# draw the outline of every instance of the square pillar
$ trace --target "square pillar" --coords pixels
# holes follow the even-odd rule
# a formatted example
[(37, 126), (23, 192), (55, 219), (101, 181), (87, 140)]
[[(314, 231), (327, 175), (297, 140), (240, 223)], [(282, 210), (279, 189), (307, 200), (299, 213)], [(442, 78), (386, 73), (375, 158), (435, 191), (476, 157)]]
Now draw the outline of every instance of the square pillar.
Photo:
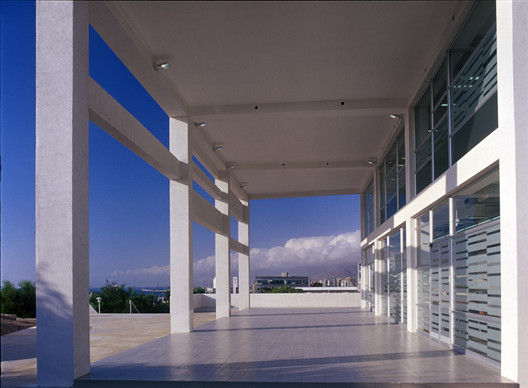
[(502, 144), (499, 167), (500, 171), (501, 283), (501, 371), (502, 375), (517, 382), (522, 386), (528, 386), (528, 337), (526, 333), (526, 319), (528, 308), (528, 263), (526, 249), (528, 245), (528, 176), (527, 172), (528, 166), (528, 88), (528, 49), (528, 30), (525, 25), (528, 18), (528, 3), (521, 1), (502, 0), (496, 2), (497, 18), (498, 115)]
[[(238, 257), (239, 267), (239, 310), (250, 309), (250, 258), (249, 251), (247, 255), (239, 253)], [(249, 213), (247, 223), (238, 221), (238, 236), (239, 242), (249, 247), (250, 247), (249, 240)], [(249, 202), (241, 200), (242, 204), (249, 207)]]
[(36, 273), (37, 335), (37, 385), (50, 386), (72, 386), (75, 378), (90, 373), (89, 311), (89, 251), (88, 224), (89, 220), (88, 183), (89, 142), (88, 89), (88, 4), (84, 2), (59, 2), (37, 1), (36, 6), (36, 160), (35, 188), (36, 200)]
[[(231, 308), (231, 280), (230, 253), (229, 237), (230, 225), (229, 205), (228, 201), (224, 202), (220, 200), (215, 200), (215, 206), (224, 216), (225, 223), (224, 228), (225, 234), (215, 233), (215, 260), (216, 282), (216, 318), (229, 317)], [(216, 178), (215, 183), (220, 190), (225, 193), (227, 199), (229, 194), (229, 176), (225, 180)]]
[(418, 295), (416, 262), (417, 264), (417, 249), (418, 251), (417, 243), (416, 220), (411, 218), (406, 220), (406, 255), (407, 267), (406, 271), (407, 275), (407, 330), (411, 332), (415, 332), (417, 328), (417, 297)]
[[(171, 295), (170, 299), (171, 333), (187, 333), (193, 331), (194, 327), (193, 318), (194, 309), (193, 300), (193, 234), (192, 211), (192, 169), (188, 168), (186, 177), (181, 180), (171, 180), (169, 185), (170, 193), (170, 283)], [(188, 124), (170, 117), (170, 150), (180, 161), (189, 165), (192, 161), (191, 129)]]

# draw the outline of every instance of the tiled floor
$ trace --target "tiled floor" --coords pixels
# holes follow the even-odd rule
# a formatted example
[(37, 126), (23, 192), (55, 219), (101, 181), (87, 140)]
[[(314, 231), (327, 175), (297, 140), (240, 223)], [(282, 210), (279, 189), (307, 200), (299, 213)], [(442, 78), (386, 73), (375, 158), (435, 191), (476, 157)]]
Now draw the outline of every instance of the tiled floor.
[(263, 387), (270, 386), (383, 386), (407, 386), (436, 386), (440, 383), (475, 387), (485, 384), (509, 385), (510, 381), (501, 377), (499, 371), (416, 334), (409, 333), (402, 327), (357, 309), (254, 309), (238, 312), (231, 317), (217, 320), (201, 326), (189, 334), (174, 334), (93, 363), (91, 374), (77, 381), (77, 386), (128, 386), (135, 380), (134, 386), (139, 386), (142, 380), (149, 386), (184, 386), (202, 387), (215, 386)]

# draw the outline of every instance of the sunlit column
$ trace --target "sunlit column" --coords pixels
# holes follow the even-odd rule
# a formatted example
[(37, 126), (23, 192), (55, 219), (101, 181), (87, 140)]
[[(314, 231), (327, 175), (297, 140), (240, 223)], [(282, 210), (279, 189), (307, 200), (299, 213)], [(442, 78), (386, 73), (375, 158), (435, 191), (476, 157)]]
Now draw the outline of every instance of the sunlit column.
[(406, 271), (407, 275), (407, 330), (415, 333), (417, 326), (417, 273), (416, 269), (417, 257), (416, 219), (406, 219), (406, 255), (407, 267)]
[[(247, 255), (239, 253), (238, 257), (239, 257), (238, 263), (239, 267), (239, 309), (241, 310), (250, 308), (250, 258), (249, 251)], [(249, 240), (249, 213), (248, 216), (247, 223), (238, 221), (238, 238), (239, 242), (249, 247), (250, 247)], [(249, 207), (249, 202), (241, 201), (242, 204)]]
[[(180, 181), (170, 180), (170, 285), (171, 295), (170, 299), (171, 333), (183, 333), (193, 331), (193, 260), (192, 205), (192, 170), (188, 168), (186, 177)], [(192, 147), (189, 124), (170, 117), (170, 151), (182, 162), (189, 164), (192, 160)]]
[[(215, 206), (225, 217), (226, 224), (224, 226), (226, 234), (215, 233), (215, 260), (216, 282), (216, 318), (230, 317), (231, 297), (231, 285), (230, 250), (229, 241), (230, 221), (228, 201), (215, 200)], [(229, 191), (229, 178), (224, 179), (215, 179), (215, 183), (220, 190), (225, 193), (227, 198)]]
[(89, 290), (88, 183), (88, 4), (83, 2), (59, 2), (37, 1), (36, 6), (36, 163), (35, 180), (36, 202), (36, 234), (37, 342), (37, 383), (43, 386), (71, 386), (75, 378), (90, 372), (89, 314), (88, 297)]
[(496, 2), (497, 10), (497, 31), (498, 107), (499, 129), (503, 143), (500, 158), (501, 272), (501, 374), (523, 385), (528, 385), (528, 337), (526, 333), (528, 302), (528, 263), (526, 250), (528, 245), (528, 156), (528, 75), (528, 52), (527, 48), (528, 32), (526, 25), (528, 18), (528, 3), (523, 1), (513, 1), (505, 0)]

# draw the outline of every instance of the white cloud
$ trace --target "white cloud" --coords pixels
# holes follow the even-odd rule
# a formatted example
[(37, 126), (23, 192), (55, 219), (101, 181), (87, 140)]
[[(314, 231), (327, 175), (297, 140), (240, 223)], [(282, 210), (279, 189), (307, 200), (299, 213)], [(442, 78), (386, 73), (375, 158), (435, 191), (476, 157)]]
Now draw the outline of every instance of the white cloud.
[[(279, 274), (283, 272), (295, 272), (299, 275), (311, 275), (326, 268), (334, 268), (350, 265), (360, 257), (360, 230), (336, 235), (294, 238), (287, 241), (284, 245), (270, 248), (252, 248), (250, 252), (252, 277), (254, 274), (267, 275)], [(143, 278), (146, 285), (150, 279), (161, 279), (168, 281), (169, 273), (169, 265), (163, 266), (154, 265), (149, 267), (111, 272), (111, 275), (119, 279), (124, 279), (127, 283), (131, 280), (137, 282)], [(194, 262), (194, 284), (210, 283), (215, 271), (215, 256), (209, 256)], [(231, 260), (232, 272), (236, 273), (238, 261), (236, 253)]]

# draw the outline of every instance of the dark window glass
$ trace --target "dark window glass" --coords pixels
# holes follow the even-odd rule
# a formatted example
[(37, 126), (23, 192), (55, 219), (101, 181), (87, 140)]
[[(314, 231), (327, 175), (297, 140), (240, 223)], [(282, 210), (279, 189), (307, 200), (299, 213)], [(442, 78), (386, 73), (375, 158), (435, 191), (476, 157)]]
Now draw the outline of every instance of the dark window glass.
[(404, 168), (405, 166), (405, 139), (404, 132), (402, 132), (402, 134), (398, 136), (398, 145), (397, 143), (398, 151), (398, 169)]
[(448, 108), (447, 99), (447, 95), (441, 102), (441, 103), (435, 110), (433, 116), (434, 123), (434, 127), (436, 127), (440, 121), (444, 118), (447, 112), (447, 106)]
[(379, 213), (380, 223), (381, 224), (386, 221), (385, 214), (385, 208), (381, 209), (380, 209)]
[(382, 166), (380, 166), (379, 173), (379, 191), (380, 195), (379, 196), (380, 204), (380, 208), (382, 208), (385, 204), (386, 197), (385, 196), (385, 170), (382, 163)]
[(431, 106), (430, 99), (431, 97), (430, 86), (426, 91), (421, 99), (414, 109), (415, 117), (415, 146), (418, 147), (424, 142), (431, 132)]
[(399, 208), (401, 209), (406, 203), (406, 196), (405, 175), (405, 169), (402, 169), (398, 174), (398, 190)]
[(457, 232), (483, 223), (500, 217), (500, 210), (499, 173), (497, 171), (484, 178), (459, 194), (454, 197), (455, 217), (455, 227)]
[(431, 138), (429, 138), (416, 152), (416, 168), (419, 169), (427, 162), (430, 162), (431, 156)]
[(431, 176), (432, 174), (431, 170), (432, 168), (430, 160), (429, 162), (424, 165), (421, 169), (416, 172), (416, 192), (418, 193), (420, 192), (432, 182)]
[(429, 266), (430, 264), (430, 245), (431, 241), (429, 227), (429, 213), (427, 213), (419, 219), (418, 226), (419, 230), (418, 239), (418, 243), (419, 247), (418, 252), (418, 267)]
[(444, 60), (433, 80), (433, 106), (437, 105), (439, 101), (445, 93), (447, 89), (447, 62)]
[(397, 208), (398, 203), (397, 201), (397, 197), (395, 197), (387, 203), (386, 209), (387, 215), (387, 219), (394, 215), (398, 209)]
[(495, 93), (457, 132), (453, 135), (452, 140), (453, 164), (455, 163), (489, 134), (498, 127), (497, 100), (497, 94)]
[(435, 240), (445, 236), (449, 235), (449, 204), (445, 203), (433, 211), (433, 240)]
[(450, 51), (451, 79), (455, 78), (462, 69), (483, 38), (494, 23), (496, 18), (495, 1), (480, 1), (476, 6), (470, 17), (453, 44)]
[(390, 169), (396, 165), (396, 144), (395, 144), (390, 147), (386, 156), (385, 159), (386, 166), (385, 167), (388, 172)]
[(434, 179), (438, 178), (438, 177), (448, 169), (449, 160), (448, 153), (448, 130), (447, 119), (443, 119), (445, 120), (435, 129), (434, 136), (434, 142), (435, 146), (434, 153)]
[(396, 196), (397, 192), (397, 175), (396, 168), (392, 168), (387, 174), (386, 179), (386, 194), (387, 202), (392, 198)]

